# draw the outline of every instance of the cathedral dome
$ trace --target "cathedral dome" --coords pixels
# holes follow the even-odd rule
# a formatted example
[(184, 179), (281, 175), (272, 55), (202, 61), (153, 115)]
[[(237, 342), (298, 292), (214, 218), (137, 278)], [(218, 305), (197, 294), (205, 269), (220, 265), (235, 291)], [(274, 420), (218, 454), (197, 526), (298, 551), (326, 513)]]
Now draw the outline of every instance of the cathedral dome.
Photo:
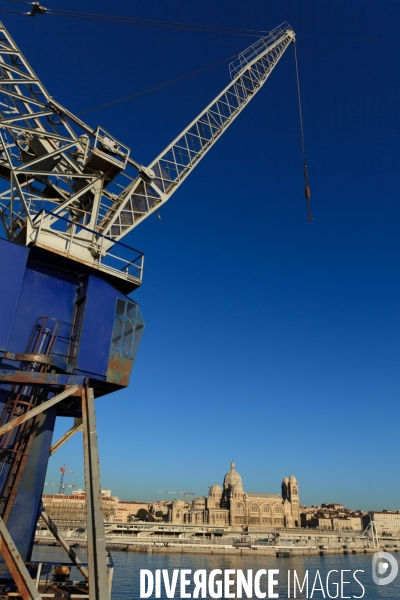
[(204, 497), (197, 497), (199, 498), (195, 498), (192, 502), (192, 507), (195, 508), (203, 507), (205, 503), (205, 501)]
[(224, 482), (224, 489), (226, 489), (230, 488), (234, 485), (239, 484), (242, 488), (242, 479), (240, 475), (235, 470), (235, 464), (232, 460), (230, 467), (231, 467), (229, 472), (225, 475)]
[(242, 484), (234, 484), (231, 488), (231, 492), (236, 493), (243, 493), (243, 488)]
[(185, 505), (183, 504), (185, 504), (183, 500), (179, 499), (175, 499), (173, 502), (173, 506), (176, 507), (181, 507)]
[(297, 481), (294, 475), (291, 475), (290, 478), (290, 482), (293, 483), (297, 483)]
[(283, 483), (288, 484), (289, 482), (289, 478), (286, 477), (283, 479)]
[(214, 494), (218, 494), (222, 493), (222, 488), (216, 483), (209, 488), (209, 493)]

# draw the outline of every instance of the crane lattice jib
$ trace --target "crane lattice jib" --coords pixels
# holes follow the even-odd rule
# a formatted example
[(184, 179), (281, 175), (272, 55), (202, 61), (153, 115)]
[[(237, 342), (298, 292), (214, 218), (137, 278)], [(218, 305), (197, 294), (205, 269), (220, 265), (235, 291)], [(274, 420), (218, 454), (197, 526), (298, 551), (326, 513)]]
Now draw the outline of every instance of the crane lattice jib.
[(98, 225), (97, 231), (115, 240), (119, 240), (169, 199), (207, 152), (253, 97), (261, 88), (289, 45), (296, 38), (293, 31), (286, 22), (242, 53), (235, 62), (230, 65), (230, 70), (233, 80), (221, 93), (149, 166), (153, 173), (150, 181), (146, 181), (142, 178), (134, 182), (120, 194), (118, 199)]
[(129, 149), (101, 127), (93, 129), (53, 99), (43, 85), (4, 26), (0, 22), (0, 219), (9, 240), (24, 245), (37, 247), (107, 272), (110, 276), (125, 279), (134, 287), (141, 285), (144, 255), (121, 244), (120, 239), (167, 201), (202, 158), (263, 85), (295, 35), (288, 24), (282, 25), (244, 51), (230, 66), (232, 81), (180, 135), (147, 167), (143, 167), (131, 158)]

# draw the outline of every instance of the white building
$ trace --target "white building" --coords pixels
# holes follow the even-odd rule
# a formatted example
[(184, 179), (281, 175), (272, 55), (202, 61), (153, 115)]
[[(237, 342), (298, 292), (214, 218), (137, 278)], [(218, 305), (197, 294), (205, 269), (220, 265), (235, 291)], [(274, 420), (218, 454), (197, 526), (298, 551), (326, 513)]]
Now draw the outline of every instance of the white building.
[(384, 511), (380, 512), (376, 511), (371, 511), (364, 519), (364, 527), (371, 521), (375, 521), (378, 533), (396, 533), (400, 532), (400, 511), (393, 512), (389, 511)]

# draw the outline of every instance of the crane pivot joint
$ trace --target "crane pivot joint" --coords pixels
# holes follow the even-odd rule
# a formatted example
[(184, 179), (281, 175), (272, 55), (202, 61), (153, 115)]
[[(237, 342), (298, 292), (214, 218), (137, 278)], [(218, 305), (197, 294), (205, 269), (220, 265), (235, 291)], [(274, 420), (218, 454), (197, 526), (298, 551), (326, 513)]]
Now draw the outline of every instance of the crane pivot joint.
[(155, 172), (150, 168), (149, 167), (145, 167), (141, 165), (139, 168), (139, 173), (144, 180), (149, 183), (155, 176)]

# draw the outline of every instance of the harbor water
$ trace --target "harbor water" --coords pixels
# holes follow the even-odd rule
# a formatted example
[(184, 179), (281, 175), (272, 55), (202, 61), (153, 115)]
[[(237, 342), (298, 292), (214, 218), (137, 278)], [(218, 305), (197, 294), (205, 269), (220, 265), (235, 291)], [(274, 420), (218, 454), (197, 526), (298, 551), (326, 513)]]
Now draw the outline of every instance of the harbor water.
[[(253, 573), (262, 569), (277, 569), (280, 573), (274, 576), (278, 581), (278, 585), (273, 589), (282, 598), (364, 598), (368, 600), (384, 599), (393, 600), (400, 598), (400, 575), (389, 585), (376, 585), (372, 579), (372, 554), (318, 556), (301, 556), (286, 558), (280, 558), (261, 556), (243, 556), (196, 554), (155, 554), (117, 551), (113, 550), (112, 555), (115, 567), (112, 594), (112, 600), (135, 600), (140, 598), (140, 570), (148, 569), (154, 574), (157, 569), (167, 569), (170, 575), (176, 569), (189, 569), (193, 574), (185, 577), (192, 579), (194, 571), (204, 569), (209, 573), (214, 569), (227, 570), (241, 570), (246, 574), (248, 569), (252, 569)], [(35, 546), (33, 560), (53, 561), (58, 560), (65, 562), (65, 555), (59, 547)], [(297, 587), (295, 597), (293, 590), (293, 577), (295, 572), (301, 585), (308, 570), (308, 594), (306, 585), (301, 593)], [(267, 592), (267, 578), (262, 576), (260, 585), (261, 591)], [(78, 553), (83, 561), (87, 560), (85, 548), (77, 548)], [(179, 578), (174, 597), (180, 597)], [(288, 593), (288, 574), (289, 570), (291, 580), (290, 597)], [(163, 584), (161, 590), (161, 598), (167, 598)], [(190, 592), (194, 589), (194, 585), (186, 587), (186, 591)], [(342, 589), (340, 583), (341, 575), (345, 583)], [(237, 589), (235, 585), (229, 590), (233, 592)], [(359, 583), (352, 577), (355, 572)], [(327, 574), (332, 571), (329, 577), (327, 586)]]

